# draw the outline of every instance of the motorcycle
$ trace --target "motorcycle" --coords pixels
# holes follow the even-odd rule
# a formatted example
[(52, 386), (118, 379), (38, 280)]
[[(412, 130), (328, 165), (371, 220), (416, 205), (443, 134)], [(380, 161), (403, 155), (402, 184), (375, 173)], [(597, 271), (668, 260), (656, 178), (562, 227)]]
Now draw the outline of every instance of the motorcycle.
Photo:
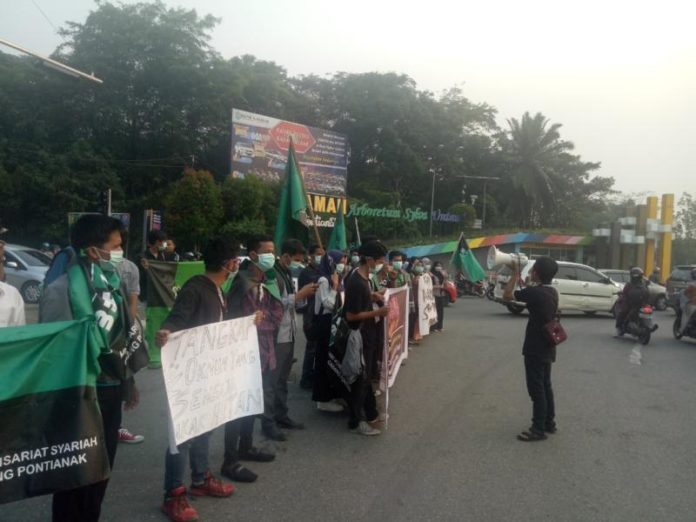
[(653, 308), (649, 305), (643, 305), (637, 312), (631, 314), (622, 327), (622, 332), (637, 338), (637, 339), (642, 345), (646, 345), (650, 342), (651, 334), (659, 327), (653, 321)]
[(460, 297), (467, 295), (477, 296), (477, 297), (481, 298), (485, 297), (486, 293), (486, 289), (484, 287), (482, 282), (473, 282), (467, 279), (461, 277), (456, 279), (457, 296)]
[(494, 280), (489, 280), (488, 283), (486, 290), (486, 294), (485, 294), (488, 299), (491, 300), (495, 301), (495, 295), (496, 281)]
[(677, 298), (675, 305), (676, 318), (673, 324), (673, 334), (674, 338), (678, 340), (683, 337), (687, 337), (696, 338), (696, 314), (692, 315), (688, 325), (683, 334), (681, 331), (681, 321), (683, 313), (681, 306), (681, 300)]

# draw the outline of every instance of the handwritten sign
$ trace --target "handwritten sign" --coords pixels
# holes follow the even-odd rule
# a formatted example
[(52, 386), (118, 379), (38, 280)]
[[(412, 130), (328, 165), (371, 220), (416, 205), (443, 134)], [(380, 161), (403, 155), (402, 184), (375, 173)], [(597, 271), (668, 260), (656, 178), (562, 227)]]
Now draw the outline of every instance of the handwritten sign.
[(418, 321), (419, 331), (422, 336), (429, 335), (431, 326), (437, 322), (437, 314), (433, 292), (433, 286), (432, 279), (427, 273), (419, 277), (418, 284)]
[(263, 413), (263, 396), (257, 332), (251, 316), (188, 329), (174, 333), (162, 350), (162, 364), (171, 421), (171, 445), (175, 446), (237, 418)]
[(381, 384), (382, 390), (393, 385), (402, 362), (408, 355), (408, 323), (409, 301), (409, 288), (405, 286), (387, 290), (385, 298), (389, 305), (389, 313), (384, 322), (385, 333)]

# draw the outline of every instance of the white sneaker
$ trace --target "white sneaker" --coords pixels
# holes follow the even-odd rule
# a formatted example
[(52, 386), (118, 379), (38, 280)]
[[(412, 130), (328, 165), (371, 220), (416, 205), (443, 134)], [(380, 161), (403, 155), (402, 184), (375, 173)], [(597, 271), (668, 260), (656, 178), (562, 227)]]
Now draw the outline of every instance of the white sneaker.
[(338, 413), (344, 410), (343, 406), (332, 401), (326, 402), (317, 402), (317, 408), (319, 411), (333, 413)]
[(377, 429), (372, 427), (364, 421), (360, 421), (358, 426), (350, 431), (359, 435), (370, 436), (376, 436), (381, 434), (381, 431)]

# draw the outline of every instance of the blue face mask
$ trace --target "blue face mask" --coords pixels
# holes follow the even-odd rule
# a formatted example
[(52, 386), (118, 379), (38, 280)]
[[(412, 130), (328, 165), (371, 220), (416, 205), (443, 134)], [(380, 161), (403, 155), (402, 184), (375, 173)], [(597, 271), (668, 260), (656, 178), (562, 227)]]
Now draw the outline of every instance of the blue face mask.
[(396, 270), (401, 270), (403, 266), (403, 262), (401, 261), (394, 261), (392, 264), (393, 268)]
[(290, 263), (290, 269), (295, 270), (304, 268), (304, 266), (301, 262), (292, 260)]
[(271, 253), (258, 254), (258, 260), (255, 264), (264, 272), (265, 272), (273, 268), (275, 264), (275, 254)]

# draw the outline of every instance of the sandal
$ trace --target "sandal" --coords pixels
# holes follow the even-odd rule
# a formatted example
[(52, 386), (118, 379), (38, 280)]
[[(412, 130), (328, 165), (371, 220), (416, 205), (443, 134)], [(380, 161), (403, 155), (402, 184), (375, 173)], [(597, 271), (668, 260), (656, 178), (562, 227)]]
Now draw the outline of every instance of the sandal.
[(546, 440), (547, 438), (546, 434), (537, 432), (538, 431), (530, 430), (529, 431), (525, 431), (517, 435), (517, 439), (521, 441), (528, 442), (533, 442), (537, 441)]

